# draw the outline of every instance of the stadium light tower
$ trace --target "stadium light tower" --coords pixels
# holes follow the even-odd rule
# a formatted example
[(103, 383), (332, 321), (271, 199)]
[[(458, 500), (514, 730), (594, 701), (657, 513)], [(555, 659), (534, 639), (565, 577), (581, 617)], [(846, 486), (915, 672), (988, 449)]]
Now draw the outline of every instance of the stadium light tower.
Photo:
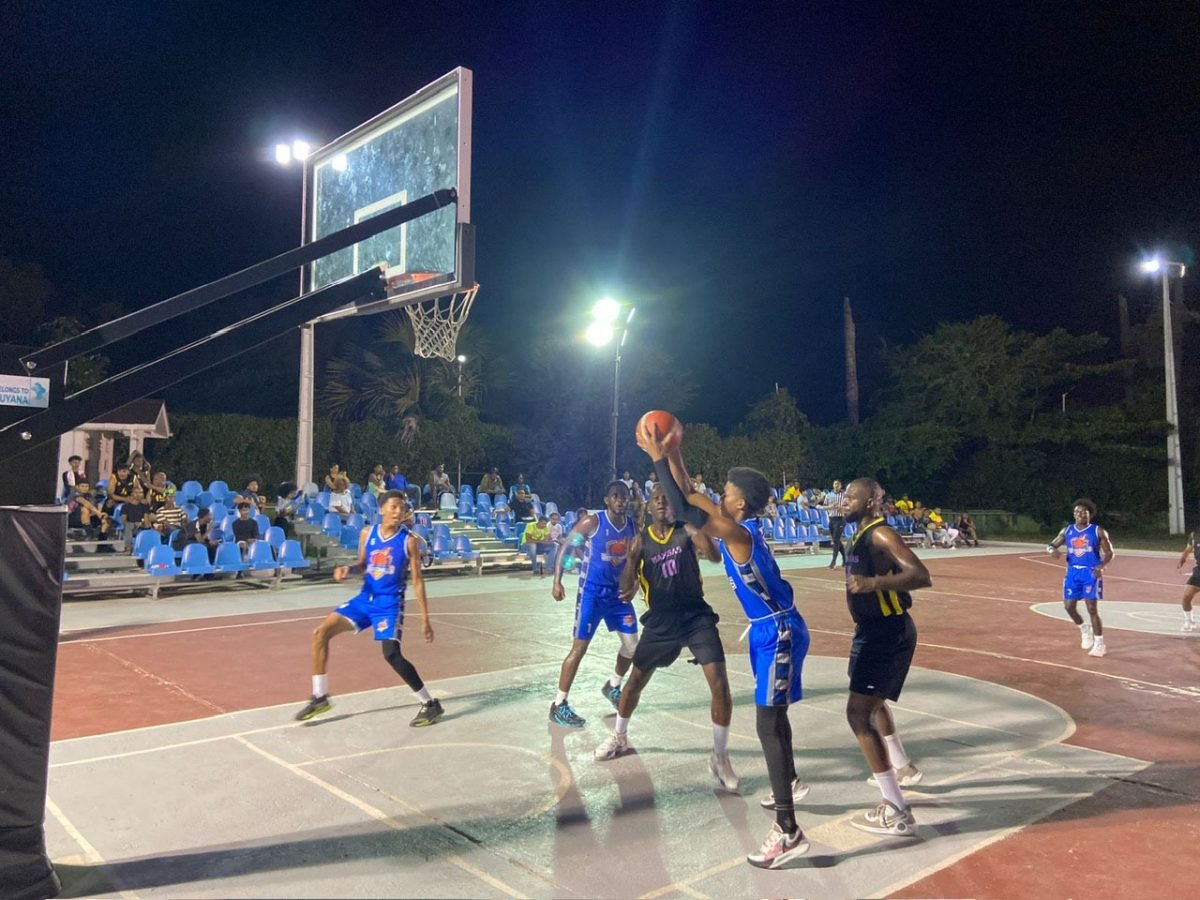
[(623, 322), (618, 322), (623, 311), (622, 305), (612, 298), (605, 297), (596, 302), (592, 310), (592, 320), (586, 331), (586, 339), (595, 346), (602, 347), (614, 340), (618, 327), (622, 331), (615, 347), (612, 409), (611, 413), (612, 423), (610, 450), (610, 481), (616, 480), (617, 470), (617, 445), (619, 410), (621, 352), (626, 340), (637, 307), (629, 306)]
[(1165, 375), (1165, 403), (1168, 428), (1167, 439), (1168, 495), (1169, 502), (1168, 519), (1169, 534), (1182, 535), (1185, 529), (1185, 518), (1177, 396), (1173, 333), (1170, 302), (1170, 276), (1174, 271), (1181, 280), (1186, 273), (1186, 266), (1182, 263), (1166, 260), (1156, 256), (1141, 262), (1140, 267), (1141, 271), (1148, 274), (1158, 274), (1161, 279), (1164, 343)]

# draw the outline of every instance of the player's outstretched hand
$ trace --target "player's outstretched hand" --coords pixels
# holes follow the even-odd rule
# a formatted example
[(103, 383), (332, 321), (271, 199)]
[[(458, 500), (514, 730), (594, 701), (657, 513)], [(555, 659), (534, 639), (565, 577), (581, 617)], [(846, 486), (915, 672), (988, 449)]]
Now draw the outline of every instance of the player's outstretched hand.
[(430, 622), (427, 618), (423, 623), (423, 630), (424, 638), (427, 643), (432, 643), (434, 639), (434, 631)]
[(349, 567), (345, 566), (338, 566), (334, 568), (332, 576), (335, 581), (340, 582), (344, 581), (349, 576)]
[(664, 436), (655, 422), (643, 422), (639, 428), (636, 437), (639, 447), (650, 456), (652, 460), (656, 461), (665, 457), (679, 444), (679, 435), (673, 430)]

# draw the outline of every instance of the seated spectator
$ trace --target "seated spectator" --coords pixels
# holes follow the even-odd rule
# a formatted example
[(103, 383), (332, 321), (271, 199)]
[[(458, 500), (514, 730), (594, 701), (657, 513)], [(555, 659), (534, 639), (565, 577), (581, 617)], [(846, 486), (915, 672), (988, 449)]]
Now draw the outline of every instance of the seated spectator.
[(646, 508), (645, 500), (640, 487), (631, 478), (629, 513), (631, 519), (636, 529), (640, 530), (643, 526), (644, 519)]
[(325, 476), (324, 481), (325, 488), (330, 491), (336, 490), (336, 483), (339, 478), (343, 477), (339, 465), (335, 463), (331, 465), (329, 473)]
[(435, 506), (439, 505), (441, 497), (444, 493), (454, 493), (454, 488), (448, 475), (444, 470), (444, 464), (439, 464), (429, 472), (428, 480), (431, 503)]
[(353, 500), (349, 488), (348, 479), (340, 475), (335, 481), (334, 488), (329, 495), (328, 511), (343, 516), (347, 516), (353, 513)]
[(493, 467), (490, 471), (483, 476), (479, 487), (480, 491), (489, 494), (502, 493), (505, 491), (504, 484), (497, 467)]
[(774, 497), (769, 496), (767, 505), (762, 516), (772, 521), (773, 526), (778, 526), (780, 517), (778, 506)]
[(256, 478), (252, 478), (247, 481), (245, 489), (238, 495), (240, 499), (250, 503), (257, 513), (266, 505), (266, 496), (259, 494), (260, 488), (259, 482)]
[(709, 493), (707, 485), (704, 483), (702, 475), (699, 471), (697, 474), (692, 477), (693, 487), (695, 491), (708, 498)]
[(375, 465), (368, 477), (367, 490), (369, 493), (377, 498), (379, 494), (388, 489), (385, 484), (386, 476), (383, 464)]
[(132, 539), (142, 528), (151, 526), (151, 511), (145, 500), (144, 492), (140, 483), (135, 479), (132, 483), (131, 495), (122, 505), (121, 517), (125, 525), (127, 539), (129, 539), (132, 548)]
[(519, 491), (523, 491), (531, 496), (533, 492), (531, 487), (526, 481), (523, 473), (518, 473), (514, 482), (510, 487), (509, 491), (510, 501)]
[(930, 524), (928, 520), (928, 512), (918, 503), (911, 515), (913, 524), (912, 529), (914, 535), (918, 535), (921, 539), (923, 547), (928, 548), (932, 546), (932, 539), (930, 533)]
[(781, 501), (785, 503), (797, 502), (802, 493), (798, 481), (792, 480), (786, 487), (782, 496)]
[(134, 451), (129, 458), (129, 467), (134, 476), (138, 479), (142, 486), (144, 492), (148, 495), (153, 483), (151, 466), (142, 453)]
[(545, 516), (540, 516), (526, 527), (523, 536), (523, 546), (533, 569), (538, 575), (544, 575), (544, 564), (539, 564), (537, 558), (539, 554), (551, 554), (556, 550), (557, 546), (551, 539), (549, 527)]
[(81, 528), (87, 530), (92, 536), (102, 540), (107, 538), (110, 520), (93, 498), (90, 485), (82, 475), (72, 490), (67, 502), (68, 512), (68, 526), (72, 528)]
[(168, 490), (172, 490), (167, 483), (167, 477), (165, 472), (159, 472), (154, 474), (150, 484), (145, 493), (146, 500), (153, 514), (163, 507)]
[(176, 491), (172, 488), (165, 488), (163, 494), (163, 503), (157, 510), (153, 510), (153, 526), (165, 537), (169, 537), (173, 530), (182, 528), (187, 518), (185, 511), (176, 504)]
[(520, 491), (512, 500), (510, 506), (514, 521), (527, 520), (533, 518), (533, 512), (532, 501), (529, 495), (524, 491)]
[(955, 527), (959, 532), (960, 536), (970, 545), (975, 547), (979, 547), (979, 543), (977, 537), (976, 527), (970, 514), (966, 512), (960, 513), (955, 522)]
[(560, 514), (554, 511), (549, 518), (549, 529), (550, 541), (556, 544), (562, 544), (565, 540), (565, 530), (562, 523)]
[(285, 534), (290, 537), (293, 533), (292, 522), (294, 515), (305, 499), (303, 492), (299, 490), (296, 484), (291, 482), (284, 482), (279, 485), (275, 507), (275, 516), (271, 524), (284, 530)]
[(635, 483), (629, 471), (625, 470), (619, 480), (625, 485), (632, 495), (634, 489)]
[(131, 498), (135, 487), (145, 496), (136, 477), (130, 469), (128, 463), (123, 462), (117, 465), (117, 471), (110, 476), (108, 488), (108, 497), (105, 503), (105, 510), (111, 512), (116, 505), (128, 502)]
[(86, 476), (82, 470), (82, 457), (78, 455), (71, 455), (68, 460), (69, 468), (61, 474), (62, 488), (61, 496), (65, 498), (70, 496), (73, 490), (82, 482), (87, 480)]
[(210, 563), (215, 561), (217, 549), (221, 541), (220, 529), (213, 523), (211, 511), (207, 506), (199, 509), (194, 525), (195, 542), (202, 543), (206, 548)]
[(244, 501), (237, 504), (237, 517), (232, 523), (233, 535), (244, 555), (251, 544), (260, 538), (257, 520), (251, 517), (251, 505)]
[(913, 507), (912, 501), (905, 495), (894, 503), (899, 514), (907, 516), (911, 516)]
[(647, 498), (651, 496), (654, 487), (657, 482), (657, 475), (652, 470), (643, 485), (643, 496)]
[(408, 482), (405, 476), (401, 473), (399, 464), (394, 464), (391, 468), (390, 472), (386, 477), (384, 483), (386, 490), (406, 490), (408, 486)]

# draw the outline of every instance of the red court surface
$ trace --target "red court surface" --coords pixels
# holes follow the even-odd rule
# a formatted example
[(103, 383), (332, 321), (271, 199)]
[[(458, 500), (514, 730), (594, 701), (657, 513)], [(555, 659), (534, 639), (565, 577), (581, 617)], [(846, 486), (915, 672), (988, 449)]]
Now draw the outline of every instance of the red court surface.
[[(582, 732), (561, 732), (544, 720), (570, 629), (571, 609), (549, 598), (550, 581), (526, 575), (444, 578), (428, 582), (437, 640), (430, 646), (406, 636), (405, 650), (446, 705), (448, 717), (432, 729), (407, 729), (412, 702), (367, 636), (341, 636), (331, 652), (332, 719), (318, 728), (290, 724), (308, 694), (308, 633), (346, 589), (331, 584), (324, 605), (282, 609), (287, 592), (247, 592), (246, 615), (205, 618), (202, 597), (72, 604), (65, 611), (56, 688), (48, 837), (69, 897), (95, 893), (125, 896), (623, 896), (1186, 897), (1200, 884), (1200, 638), (1109, 626), (1107, 658), (1088, 657), (1073, 627), (1032, 609), (1058, 598), (1061, 569), (1036, 552), (925, 551), (935, 586), (919, 593), (913, 610), (921, 634), (912, 689), (898, 703), (897, 721), (930, 786), (913, 794), (921, 840), (848, 838), (844, 818), (870, 802), (863, 763), (841, 713), (850, 635), (841, 575), (824, 567), (827, 558), (781, 561), (812, 634), (810, 696), (793, 709), (798, 771), (827, 772), (828, 781), (796, 810), (815, 847), (797, 866), (763, 873), (737, 862), (770, 828), (754, 797), (718, 796), (692, 773), (705, 764), (706, 691), (682, 662), (654, 677), (630, 728), (639, 753), (603, 767), (590, 759), (611, 720), (595, 687), (608, 671), (616, 641), (598, 636), (572, 693), (573, 706), (590, 721)], [(396, 847), (428, 839), (423, 855), (367, 882), (349, 881), (313, 860), (284, 865), (265, 858), (282, 839), (265, 819), (288, 790), (276, 777), (318, 787), (331, 808), (299, 822), (331, 841), (365, 828), (388, 831), (368, 863), (382, 865)], [(755, 743), (740, 611), (723, 576), (706, 567), (707, 598), (720, 613), (742, 742), (736, 760), (744, 780), (762, 788), (766, 773)], [(1106, 603), (1148, 604), (1153, 613), (1176, 613), (1183, 580), (1167, 555), (1121, 554), (1105, 576)], [(320, 772), (330, 761), (392, 753), (399, 760), (427, 759), (419, 778), (448, 805), (431, 814), (412, 782), (386, 789), (377, 770)], [(170, 756), (194, 778), (195, 832), (161, 808), (171, 803), (146, 761)], [(985, 781), (970, 764), (975, 733), (1024, 734), (1023, 719), (1042, 718), (1021, 750), (977, 751), (999, 765)], [(243, 760), (207, 773), (220, 746), (278, 764), (271, 774), (238, 781)], [(255, 806), (256, 832), (221, 826), (221, 803)], [(986, 791), (1001, 818), (991, 822), (988, 802), (956, 816), (955, 789)], [(507, 785), (498, 777), (518, 755), (533, 768)], [(1039, 792), (1064, 783), (1039, 774), (1073, 784), (1051, 802)], [(1012, 813), (1006, 804), (1019, 794), (1033, 812)], [(114, 780), (129, 803), (109, 810)], [(210, 819), (220, 840), (200, 836)], [(207, 802), (209, 777), (223, 780)], [(167, 857), (185, 877), (158, 866)]]

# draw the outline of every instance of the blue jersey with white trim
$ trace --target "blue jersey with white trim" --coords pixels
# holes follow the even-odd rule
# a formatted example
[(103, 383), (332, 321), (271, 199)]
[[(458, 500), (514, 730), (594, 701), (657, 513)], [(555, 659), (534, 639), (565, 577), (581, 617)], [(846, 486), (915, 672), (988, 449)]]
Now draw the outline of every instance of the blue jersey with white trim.
[(1074, 567), (1082, 567), (1093, 568), (1101, 563), (1099, 529), (1096, 524), (1089, 524), (1085, 529), (1079, 529), (1072, 523), (1066, 529), (1064, 535), (1064, 546), (1067, 552), (1067, 565)]
[(598, 521), (596, 532), (585, 542), (585, 553), (580, 566), (580, 588), (604, 588), (616, 591), (619, 587), (620, 577), (625, 565), (628, 551), (636, 532), (631, 520), (627, 516), (623, 527), (617, 528), (610, 520), (606, 509), (597, 513)]
[(380, 533), (380, 526), (373, 526), (365, 546), (365, 567), (364, 590), (375, 596), (404, 596), (408, 570), (407, 543), (409, 532), (406, 527), (399, 528), (395, 534), (385, 540)]
[(737, 598), (746, 614), (752, 621), (762, 619), (794, 608), (793, 589), (789, 582), (783, 579), (777, 564), (764, 538), (758, 520), (749, 520), (740, 524), (749, 532), (751, 539), (751, 555), (745, 563), (738, 563), (731, 556), (728, 548), (723, 540), (717, 541), (723, 558), (725, 569)]

